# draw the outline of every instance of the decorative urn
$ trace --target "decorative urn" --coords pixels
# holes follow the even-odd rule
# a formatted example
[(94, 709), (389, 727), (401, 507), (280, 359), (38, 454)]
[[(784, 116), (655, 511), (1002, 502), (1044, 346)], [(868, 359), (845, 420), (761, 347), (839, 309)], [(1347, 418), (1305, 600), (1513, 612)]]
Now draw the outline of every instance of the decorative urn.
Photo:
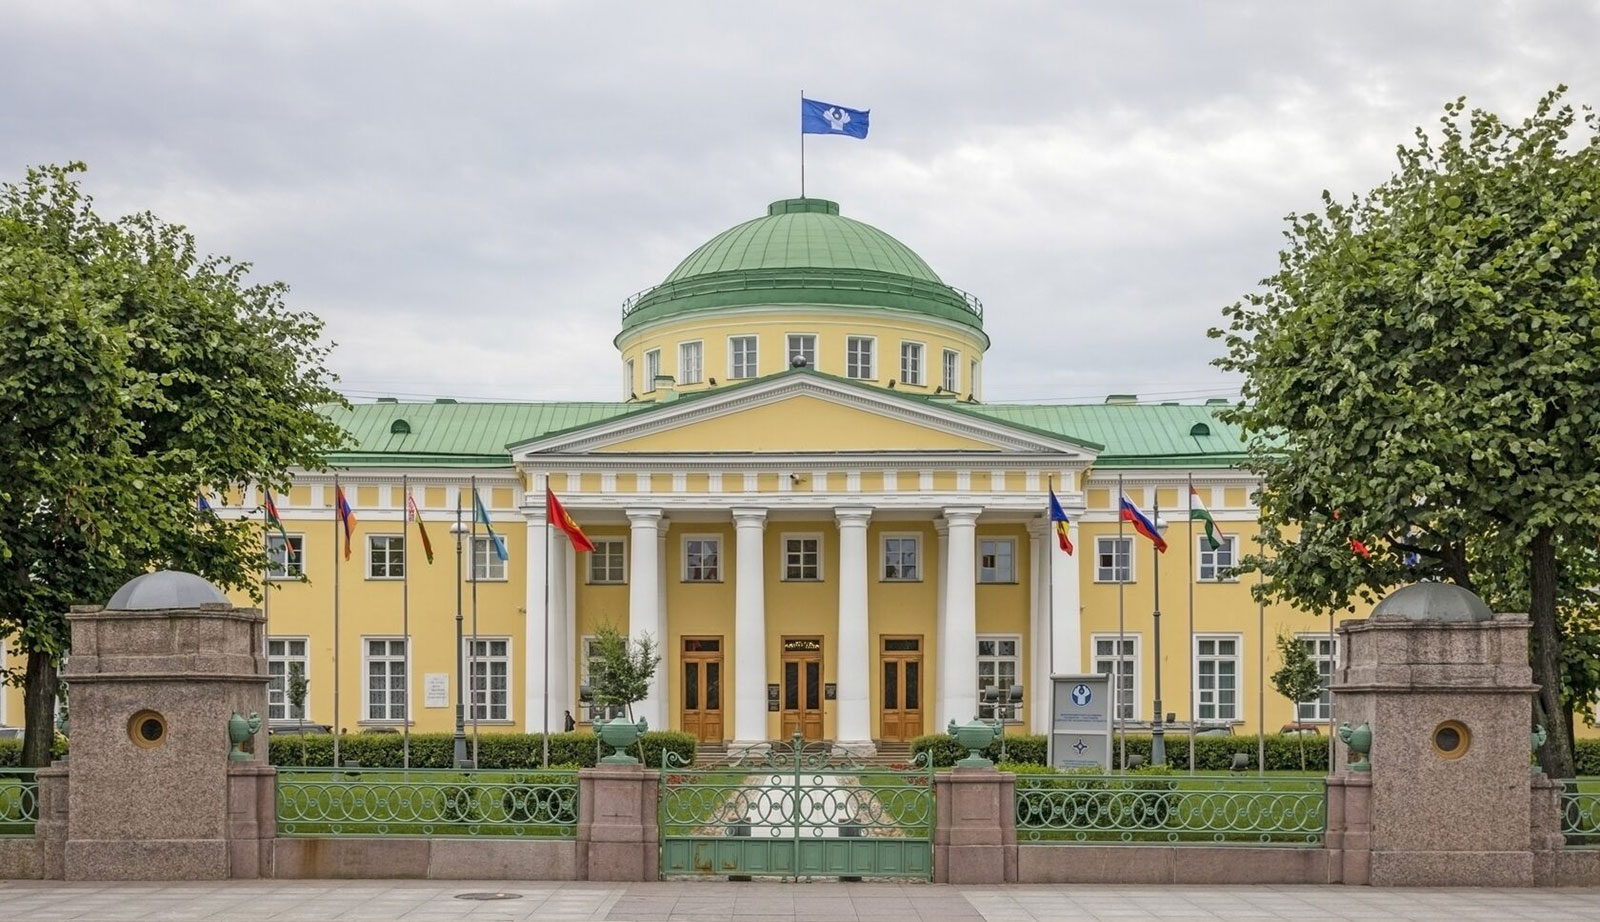
[(636, 723), (630, 723), (624, 718), (619, 717), (596, 724), (601, 741), (614, 748), (614, 753), (599, 760), (605, 764), (638, 764), (639, 760), (626, 752), (629, 747), (633, 746), (648, 729), (647, 720), (641, 717)]
[(982, 755), (983, 750), (998, 738), (999, 728), (993, 724), (975, 718), (967, 723), (958, 725), (951, 719), (947, 732), (956, 741), (957, 745), (968, 750), (968, 757), (957, 762), (956, 766), (962, 768), (992, 768), (994, 763)]
[(1360, 757), (1356, 760), (1347, 764), (1346, 768), (1352, 772), (1371, 772), (1371, 764), (1368, 758), (1372, 743), (1372, 729), (1369, 723), (1365, 722), (1353, 727), (1347, 723), (1340, 723), (1337, 733), (1340, 739), (1345, 742), (1350, 751)]
[(251, 761), (251, 755), (243, 750), (243, 745), (259, 732), (262, 722), (258, 713), (251, 713), (247, 718), (234, 711), (228, 721), (228, 732), (232, 747), (228, 757), (230, 761)]

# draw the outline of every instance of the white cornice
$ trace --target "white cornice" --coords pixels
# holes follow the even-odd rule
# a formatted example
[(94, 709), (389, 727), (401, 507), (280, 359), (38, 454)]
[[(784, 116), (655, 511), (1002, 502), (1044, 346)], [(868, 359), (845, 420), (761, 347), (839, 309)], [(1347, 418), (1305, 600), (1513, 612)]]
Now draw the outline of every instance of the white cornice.
[[(861, 309), (809, 303), (756, 305), (717, 308), (671, 314), (651, 320), (619, 333), (613, 340), (617, 349), (625, 349), (675, 323), (680, 323), (702, 330), (717, 323), (723, 318), (757, 317), (761, 318), (809, 320), (823, 318), (859, 323), (864, 322)], [(873, 315), (880, 311), (906, 318), (914, 318), (917, 323), (949, 331), (953, 334), (984, 342), (983, 351), (987, 351), (991, 340), (981, 328), (917, 311), (888, 307), (874, 307)], [(797, 328), (794, 332), (808, 332)], [(880, 320), (870, 322), (884, 323)]]

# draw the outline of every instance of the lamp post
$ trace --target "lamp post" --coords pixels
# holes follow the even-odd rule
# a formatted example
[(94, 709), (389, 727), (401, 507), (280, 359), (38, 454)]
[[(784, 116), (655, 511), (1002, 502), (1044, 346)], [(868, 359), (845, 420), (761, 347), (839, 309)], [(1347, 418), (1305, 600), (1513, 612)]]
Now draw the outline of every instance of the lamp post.
[[(1161, 550), (1152, 543), (1154, 600), (1153, 607), (1154, 660), (1154, 709), (1152, 725), (1152, 736), (1151, 759), (1153, 765), (1165, 765), (1166, 761), (1164, 738), (1165, 732), (1163, 717), (1162, 684), (1162, 665), (1160, 591), (1160, 568)], [(1158, 500), (1153, 507), (1153, 521), (1158, 534), (1164, 534), (1168, 524), (1161, 518)]]
[(455, 659), (456, 687), (455, 727), (453, 741), (453, 766), (458, 769), (468, 767), (467, 743), (465, 734), (464, 677), (462, 673), (462, 654), (464, 641), (463, 628), (463, 547), (462, 536), (468, 531), (461, 521), (462, 511), (458, 495), (455, 521), (450, 530), (455, 537), (456, 553), (456, 655)]

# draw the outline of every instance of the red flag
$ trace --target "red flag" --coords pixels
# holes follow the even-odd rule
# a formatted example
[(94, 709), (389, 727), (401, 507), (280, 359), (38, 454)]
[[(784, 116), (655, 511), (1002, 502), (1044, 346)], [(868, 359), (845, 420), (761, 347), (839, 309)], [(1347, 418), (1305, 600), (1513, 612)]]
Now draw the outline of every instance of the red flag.
[[(1370, 561), (1371, 552), (1365, 543), (1355, 537), (1349, 538), (1349, 545), (1352, 551), (1355, 555)], [(1340, 517), (1337, 510), (1332, 510), (1332, 517), (1337, 521)]]
[(549, 521), (565, 533), (576, 551), (594, 552), (595, 547), (572, 517), (566, 512), (553, 492), (547, 487), (547, 516)]

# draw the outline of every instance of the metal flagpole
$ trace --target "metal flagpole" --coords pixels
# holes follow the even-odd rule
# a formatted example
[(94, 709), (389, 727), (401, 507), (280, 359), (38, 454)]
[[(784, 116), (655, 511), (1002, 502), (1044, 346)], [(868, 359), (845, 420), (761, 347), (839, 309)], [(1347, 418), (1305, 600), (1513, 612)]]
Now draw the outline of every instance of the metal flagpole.
[(1336, 642), (1333, 611), (1330, 609), (1328, 616), (1327, 682), (1326, 687), (1329, 701), (1328, 706), (1328, 771), (1332, 772), (1335, 768), (1335, 725), (1334, 703), (1331, 691), (1331, 687), (1335, 664)]
[(800, 176), (801, 180), (800, 189), (800, 198), (805, 199), (805, 142), (804, 119), (804, 92), (802, 88), (800, 94), (802, 105), (802, 112), (800, 138)]
[(550, 619), (551, 573), (550, 492), (547, 472), (547, 497), (544, 536), (545, 550), (545, 580), (543, 634), (544, 660), (544, 693), (542, 747), (542, 763), (545, 768), (549, 766), (549, 722), (550, 706), (549, 702), (550, 680), (549, 672), (550, 656)]
[[(1118, 637), (1116, 654), (1113, 659), (1113, 667), (1115, 687), (1114, 699), (1117, 705), (1117, 720), (1120, 754), (1119, 765), (1124, 772), (1127, 764), (1126, 725), (1123, 709), (1121, 681), (1126, 638), (1125, 631), (1125, 576), (1117, 562), (1118, 556), (1124, 553), (1124, 529), (1121, 511), (1121, 503), (1124, 496), (1123, 475), (1118, 473), (1118, 495), (1116, 500), (1117, 516), (1117, 538), (1116, 549), (1112, 556), (1113, 574), (1117, 578), (1118, 596)], [(1130, 568), (1132, 562), (1130, 553), (1122, 559)], [(1133, 688), (1130, 698), (1136, 698), (1138, 690)]]
[(334, 568), (334, 611), (333, 616), (334, 646), (334, 676), (333, 767), (340, 767), (340, 738), (342, 731), (340, 724), (340, 575), (339, 535), (340, 515), (338, 499), (340, 493), (338, 476), (334, 473), (333, 480), (335, 491), (332, 506), (333, 515), (332, 528), (332, 544)]
[[(1152, 617), (1154, 640), (1154, 694), (1153, 705), (1151, 763), (1157, 765), (1166, 765), (1165, 744), (1164, 707), (1162, 696), (1162, 684), (1163, 664), (1161, 647), (1160, 610), (1160, 575), (1159, 562), (1162, 550), (1152, 542), (1153, 578), (1153, 608)], [(1158, 536), (1162, 528), (1159, 504), (1159, 489), (1156, 489), (1153, 505), (1153, 523)]]
[[(1050, 537), (1047, 533), (1045, 541), (1046, 554), (1044, 561), (1048, 577), (1047, 591), (1048, 601), (1047, 615), (1048, 619), (1047, 632), (1049, 647), (1049, 653), (1048, 662), (1051, 676), (1056, 675), (1056, 666), (1054, 658), (1054, 628), (1053, 605), (1054, 600), (1053, 585), (1054, 556), (1055, 549), (1051, 547)], [(1047, 475), (1048, 486), (1053, 496), (1053, 475)], [(1047, 527), (1053, 529), (1055, 525), (1047, 520)], [(1046, 687), (1051, 687), (1047, 680)]]
[(476, 679), (476, 658), (478, 643), (478, 574), (476, 566), (476, 530), (478, 522), (478, 511), (482, 504), (476, 490), (476, 478), (474, 474), (470, 479), (474, 505), (472, 519), (472, 539), (471, 544), (474, 560), (472, 575), (471, 602), (471, 638), (468, 648), (468, 673), (470, 712), (472, 727), (472, 760), (476, 768), (480, 765), (479, 744), (479, 719), (478, 690), (472, 684)]
[[(1194, 524), (1194, 491), (1191, 472), (1187, 475), (1189, 524), (1188, 533), (1189, 552), (1188, 607), (1190, 693), (1191, 709), (1188, 738), (1189, 752), (1189, 769), (1191, 776), (1195, 770), (1195, 749), (1197, 710), (1195, 629), (1195, 611), (1194, 598), (1196, 571), (1195, 561), (1196, 549), (1196, 540)], [(1217, 716), (1220, 720), (1220, 675), (1215, 675), (1217, 685), (1214, 690), (1218, 697), (1218, 709)]]
[[(1258, 748), (1258, 775), (1264, 776), (1265, 766), (1265, 701), (1266, 687), (1265, 664), (1265, 607), (1261, 592), (1264, 585), (1264, 572), (1258, 564)], [(1259, 531), (1256, 538), (1258, 545), (1258, 557), (1264, 565), (1264, 544)]]
[(409, 771), (409, 728), (411, 722), (409, 692), (413, 680), (410, 659), (409, 610), (409, 576), (411, 561), (409, 550), (410, 497), (408, 475), (402, 474), (402, 588), (403, 664), (404, 686), (402, 696), (404, 722), (402, 726), (403, 742), (403, 768)]
[(455, 613), (456, 637), (454, 665), (456, 694), (455, 723), (453, 742), (453, 761), (456, 768), (464, 768), (467, 761), (467, 750), (465, 734), (464, 680), (463, 671), (464, 644), (463, 629), (463, 560), (462, 535), (465, 530), (462, 524), (462, 505), (458, 484), (455, 488), (457, 496), (454, 525), (452, 531), (455, 540), (456, 558), (456, 600)]

